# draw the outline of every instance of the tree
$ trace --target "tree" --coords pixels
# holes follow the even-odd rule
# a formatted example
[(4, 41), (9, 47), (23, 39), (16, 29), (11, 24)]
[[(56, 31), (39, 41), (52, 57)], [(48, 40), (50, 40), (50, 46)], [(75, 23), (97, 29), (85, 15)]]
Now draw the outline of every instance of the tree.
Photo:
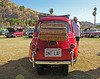
[(100, 30), (100, 25), (96, 25), (98, 26), (95, 28), (99, 28)]
[(37, 21), (39, 20), (37, 19), (36, 18), (33, 22), (35, 27)]
[(19, 19), (15, 19), (14, 22), (17, 23), (18, 26), (20, 22), (21, 24), (21, 20)]
[(52, 14), (54, 12), (52, 8), (49, 10), (50, 14)]
[(20, 6), (19, 8), (21, 12), (22, 10), (22, 16), (23, 14), (22, 19), (22, 26), (24, 23), (24, 19), (23, 21), (24, 15), (24, 6)]
[(97, 8), (95, 6), (94, 11), (93, 13), (92, 13), (94, 17), (94, 27), (96, 27), (96, 16), (97, 12), (96, 14)]
[(10, 18), (12, 19), (8, 19), (10, 26), (14, 24), (15, 26), (15, 22), (18, 26), (20, 22), (21, 24), (21, 20), (19, 19), (14, 19)]
[(32, 26), (33, 25), (33, 21), (31, 20), (29, 20), (29, 26)]
[(26, 18), (25, 23), (26, 25), (26, 27), (29, 22)]
[[(5, 21), (5, 12), (6, 4), (3, 0), (2, 2), (1, 0), (0, 5), (2, 8), (2, 17), (4, 23)], [(4, 14), (4, 19), (3, 17)], [(4, 12), (3, 13), (3, 11), (4, 11)]]
[(11, 20), (13, 19), (8, 19), (10, 26), (11, 26), (13, 21)]

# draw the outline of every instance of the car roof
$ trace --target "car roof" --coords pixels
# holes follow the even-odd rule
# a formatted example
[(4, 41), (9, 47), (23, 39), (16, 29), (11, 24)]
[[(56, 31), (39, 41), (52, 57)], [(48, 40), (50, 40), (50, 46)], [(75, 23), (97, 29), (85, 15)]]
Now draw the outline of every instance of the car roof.
[(57, 20), (70, 22), (70, 20), (68, 18), (64, 17), (43, 17), (39, 19), (38, 22), (48, 20)]

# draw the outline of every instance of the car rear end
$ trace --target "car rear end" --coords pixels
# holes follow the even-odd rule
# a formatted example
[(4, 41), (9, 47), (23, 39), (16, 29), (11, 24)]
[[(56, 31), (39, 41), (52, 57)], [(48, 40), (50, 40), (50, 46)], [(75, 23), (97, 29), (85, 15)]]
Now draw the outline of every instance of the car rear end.
[(34, 29), (35, 28), (33, 28), (29, 29), (29, 31), (27, 32), (27, 36), (30, 38), (31, 37), (33, 37)]
[(32, 52), (30, 55), (30, 59), (33, 63), (33, 68), (35, 64), (36, 66), (37, 64), (37, 70), (39, 74), (42, 74), (41, 71), (44, 66), (62, 66), (63, 68), (67, 68), (67, 70), (65, 69), (67, 71), (63, 71), (66, 72), (66, 76), (68, 73), (68, 65), (73, 65), (74, 62), (76, 62), (77, 56), (77, 46), (76, 42), (75, 37), (72, 31), (71, 22), (68, 18), (54, 17), (45, 17), (47, 18), (43, 18), (39, 20), (37, 25), (35, 35), (34, 33), (33, 41), (31, 43), (30, 51)]
[(10, 32), (5, 34), (5, 35), (7, 38), (15, 36), (14, 34), (15, 30), (14, 28), (8, 28), (6, 29)]

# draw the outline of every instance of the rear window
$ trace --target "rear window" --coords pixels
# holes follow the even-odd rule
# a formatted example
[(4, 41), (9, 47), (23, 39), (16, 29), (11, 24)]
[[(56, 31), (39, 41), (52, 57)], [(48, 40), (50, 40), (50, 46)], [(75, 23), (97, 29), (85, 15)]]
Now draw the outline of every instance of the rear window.
[(37, 32), (39, 32), (40, 28), (52, 28), (56, 29), (57, 28), (61, 29), (66, 28), (68, 33), (72, 32), (71, 31), (71, 28), (69, 23), (64, 21), (41, 21), (43, 22), (39, 22), (37, 28)]

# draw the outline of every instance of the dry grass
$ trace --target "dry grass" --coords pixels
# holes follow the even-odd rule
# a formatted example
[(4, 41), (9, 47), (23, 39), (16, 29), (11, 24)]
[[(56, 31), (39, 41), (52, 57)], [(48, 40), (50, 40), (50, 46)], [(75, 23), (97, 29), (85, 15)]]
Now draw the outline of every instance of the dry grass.
[(49, 69), (44, 72), (45, 74), (42, 76), (38, 76), (36, 70), (37, 69), (32, 68), (32, 64), (28, 61), (28, 56), (29, 46), (31, 39), (31, 38), (24, 37), (12, 38), (6, 38), (5, 36), (1, 35), (0, 38), (0, 66), (1, 64), (0, 69), (0, 79), (16, 79), (16, 76), (20, 75), (20, 74), (24, 76), (24, 79), (48, 79), (46, 78), (51, 79), (100, 79), (100, 53), (99, 55), (100, 49), (100, 38), (83, 38), (80, 40), (80, 44), (79, 49), (81, 53), (79, 53), (79, 55), (77, 63), (72, 67), (70, 67), (69, 71), (69, 75), (66, 77), (62, 75), (62, 70), (59, 68), (55, 68)]
[(11, 38), (6, 38), (5, 36), (1, 36), (0, 39), (0, 63), (1, 65), (7, 63), (7, 61), (12, 60), (16, 60), (20, 59), (24, 57), (28, 57), (29, 45), (31, 41), (31, 39), (26, 37)]

